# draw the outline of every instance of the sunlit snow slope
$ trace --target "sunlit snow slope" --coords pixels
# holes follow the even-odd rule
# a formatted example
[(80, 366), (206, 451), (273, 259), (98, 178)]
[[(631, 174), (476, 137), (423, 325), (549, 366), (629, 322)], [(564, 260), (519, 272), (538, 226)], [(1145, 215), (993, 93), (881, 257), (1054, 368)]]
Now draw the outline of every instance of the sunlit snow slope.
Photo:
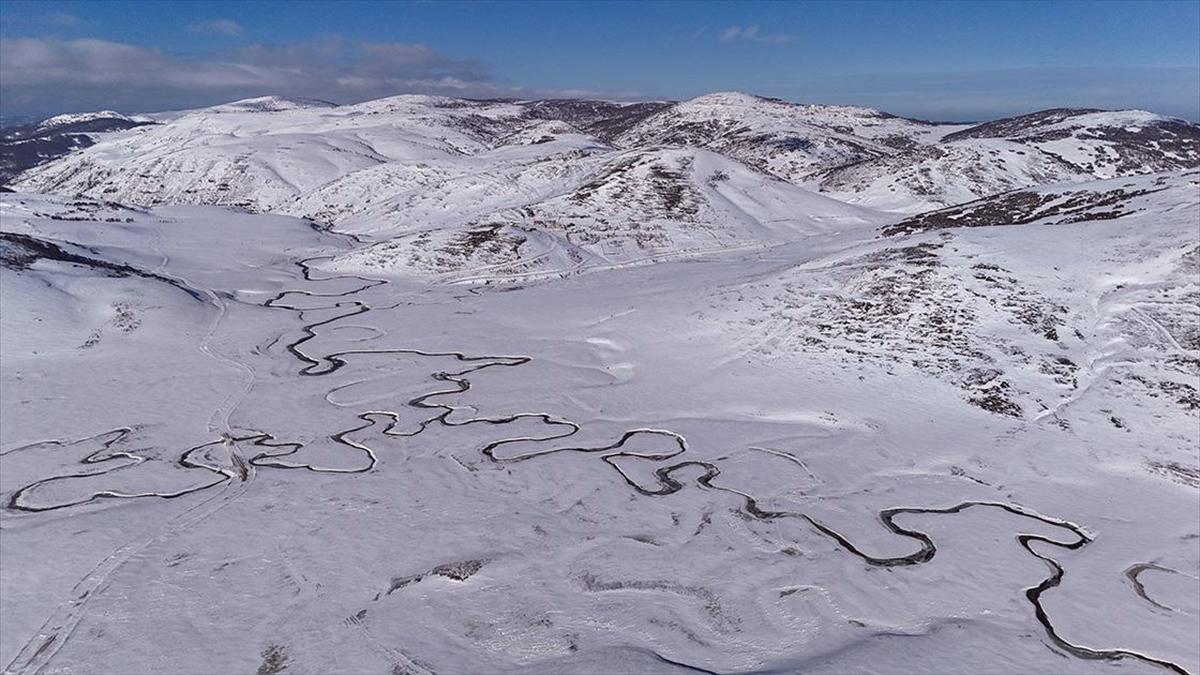
[(0, 197), (0, 664), (10, 673), (728, 673), (741, 672), (1200, 673), (1200, 162), (1197, 125), (1138, 111), (1051, 110), (977, 125), (934, 125), (859, 107), (803, 105), (725, 92), (683, 102), (482, 101), (406, 95), (348, 106), (273, 97), (133, 118), (155, 123), (97, 133), (94, 144), (22, 173)]

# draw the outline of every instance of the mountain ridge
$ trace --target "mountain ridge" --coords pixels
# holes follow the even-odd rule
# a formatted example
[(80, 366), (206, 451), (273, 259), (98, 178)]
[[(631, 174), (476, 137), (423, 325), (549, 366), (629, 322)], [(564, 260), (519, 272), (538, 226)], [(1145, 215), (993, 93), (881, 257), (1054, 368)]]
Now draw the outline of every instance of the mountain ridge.
[(879, 225), (1017, 190), (1200, 167), (1200, 126), (1147, 112), (1057, 108), (973, 125), (948, 125), (908, 119), (868, 107), (802, 104), (737, 92), (718, 92), (679, 102), (616, 102), (570, 99), (471, 99), (405, 94), (349, 105), (267, 96), (157, 117), (160, 122), (101, 134), (93, 145), (24, 171), (11, 185), (18, 190), (74, 195), (145, 206), (164, 204), (222, 205), (302, 217), (327, 227), (382, 242), (398, 237), (386, 259), (402, 273), (434, 271), (461, 277), (480, 262), (471, 256), (433, 254), (486, 230), (511, 240), (486, 266), (496, 270), (526, 258), (518, 242), (539, 241), (542, 249), (569, 252), (544, 272), (667, 258), (689, 251), (786, 241), (793, 225), (829, 217), (831, 203), (857, 216), (840, 222)]

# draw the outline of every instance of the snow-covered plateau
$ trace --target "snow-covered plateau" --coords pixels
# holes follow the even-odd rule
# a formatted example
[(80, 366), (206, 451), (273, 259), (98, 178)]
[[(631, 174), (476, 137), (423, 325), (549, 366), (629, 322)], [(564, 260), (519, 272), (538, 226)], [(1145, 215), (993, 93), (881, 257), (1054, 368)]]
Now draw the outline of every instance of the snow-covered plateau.
[(87, 128), (89, 144), (23, 170), (0, 195), (0, 662), (5, 673), (1054, 673), (1200, 673), (1200, 126), (1142, 111), (1051, 110), (975, 125), (913, 121), (864, 107), (805, 105), (724, 92), (682, 102), (522, 101), (400, 96), (348, 106), (268, 96), (209, 108), (126, 118), (110, 112), (52, 117), (42, 130), (116, 118), (125, 124)]

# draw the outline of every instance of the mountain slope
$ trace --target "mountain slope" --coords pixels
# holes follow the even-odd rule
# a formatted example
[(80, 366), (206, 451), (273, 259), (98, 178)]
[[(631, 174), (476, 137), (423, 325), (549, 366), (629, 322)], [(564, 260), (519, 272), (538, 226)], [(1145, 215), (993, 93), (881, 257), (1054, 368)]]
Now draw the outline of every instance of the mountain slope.
[[(561, 176), (585, 176), (595, 154), (664, 147), (696, 147), (719, 153), (771, 176), (828, 193), (839, 200), (876, 208), (916, 213), (1023, 187), (1200, 166), (1200, 126), (1140, 111), (1051, 110), (972, 126), (931, 124), (860, 107), (805, 105), (735, 93), (718, 93), (680, 102), (621, 103), (568, 100), (466, 100), (424, 95), (401, 95), (347, 106), (266, 96), (157, 118), (163, 123), (113, 138), (95, 147), (25, 171), (16, 185), (21, 189), (84, 195), (147, 205), (162, 203), (222, 204), (312, 218), (334, 227), (344, 220), (378, 218), (380, 206), (367, 207), (360, 194), (397, 212), (405, 212), (419, 190), (435, 184), (470, 183), (472, 176), (513, 176), (515, 164), (562, 162)], [(507, 198), (496, 191), (481, 209), (519, 206), (546, 197), (548, 191), (518, 188)], [(562, 193), (577, 186), (558, 183), (546, 189)]]
[(1200, 281), (1196, 276), (1200, 214), (1200, 172), (1161, 174), (1050, 186), (1008, 193), (916, 217), (882, 227), (883, 239), (865, 242), (813, 263), (788, 267), (727, 291), (726, 302), (751, 303), (759, 309), (742, 327), (771, 341), (758, 351), (761, 358), (779, 360), (794, 352), (820, 352), (851, 373), (865, 362), (914, 369), (962, 388), (966, 401), (992, 412), (1020, 417), (1051, 418), (1070, 426), (1082, 398), (1099, 408), (1126, 409), (1122, 401), (1096, 402), (1095, 397), (1165, 396), (1173, 402), (1171, 415), (1182, 421), (1200, 407), (1195, 371), (1200, 361)]
[[(1118, 218), (955, 227), (886, 236), (868, 214), (703, 149), (653, 148), (614, 153), (563, 194), (436, 228), (365, 245), (289, 218), (211, 207), (131, 208), (96, 200), (17, 193), (0, 195), (0, 389), (5, 406), (0, 432), (1, 658), (13, 672), (271, 672), (502, 672), (1172, 672), (1196, 670), (1197, 481), (1198, 248), (1196, 178), (1172, 174), (1046, 187), (1044, 194), (1136, 192)], [(532, 279), (570, 272), (571, 254), (607, 271), (553, 281), (464, 288), (441, 280)], [(342, 275), (393, 244), (405, 255), (370, 275)], [(408, 247), (403, 240), (426, 235), (449, 246)], [(681, 251), (650, 266), (636, 256)]]
[(1054, 109), (982, 124), (945, 135), (939, 142), (892, 156), (883, 156), (828, 170), (820, 178), (821, 189), (841, 199), (870, 206), (915, 212), (955, 204), (1013, 189), (1067, 181), (1082, 181), (1200, 167), (1200, 125), (1141, 111), (1109, 111)]
[[(0, 191), (0, 663), (6, 672), (653, 673), (882, 672), (1135, 673), (1200, 671), (1200, 468), (1200, 168), (1148, 172), (1157, 160), (1189, 164), (1186, 148), (1163, 145), (1192, 127), (1163, 126), (1134, 113), (1056, 111), (972, 128), (928, 125), (860, 108), (799, 106), (734, 94), (675, 104), (491, 100), (404, 95), (345, 107), (268, 98), (161, 116), (23, 174), (19, 184), (60, 194)], [(820, 177), (856, 170), (867, 187), (819, 193)]]
[(6, 184), (23, 172), (93, 144), (105, 134), (145, 125), (147, 122), (134, 120), (113, 111), (63, 114), (46, 119), (39, 123), (0, 128), (0, 185)]
[[(466, 193), (466, 210), (455, 209), (453, 220), (429, 221), (417, 210), (411, 222), (430, 226), (352, 253), (335, 263), (339, 270), (360, 273), (443, 273), (460, 280), (494, 280), (565, 274), (587, 268), (621, 266), (699, 254), (781, 243), (808, 236), (848, 230), (864, 230), (881, 221), (880, 213), (851, 206), (760, 173), (716, 153), (690, 148), (625, 151), (593, 164), (589, 175), (577, 177), (560, 194), (485, 213), (474, 211), (472, 189), (466, 186), (437, 187), (431, 194), (445, 194), (437, 209), (448, 209), (454, 194)], [(364, 222), (378, 222), (377, 218), (365, 217)]]
[(616, 138), (616, 143), (623, 147), (639, 147), (647, 145), (691, 145), (719, 152), (786, 180), (801, 181), (815, 173), (838, 166), (890, 155), (900, 149), (920, 146), (961, 127), (938, 125), (896, 117), (866, 107), (803, 105), (737, 93), (716, 93), (678, 103), (650, 117)]
[[(275, 100), (253, 100), (189, 112), (165, 123), (25, 173), (21, 186), (54, 192), (76, 193), (147, 205), (163, 203), (220, 204), (306, 215), (323, 214), (327, 220), (348, 214), (323, 205), (310, 213), (297, 211), (294, 203), (362, 170), (389, 164), (420, 174), (429, 163), (442, 163), (446, 175), (478, 172), (472, 166), (450, 166), (458, 161), (506, 143), (525, 145), (552, 135), (541, 118), (528, 118), (523, 107), (509, 102), (477, 102), (422, 96), (399, 96), (352, 106), (333, 107)], [(392, 190), (388, 183), (368, 185), (380, 197)], [(513, 134), (529, 128), (542, 128), (536, 137), (522, 138)]]

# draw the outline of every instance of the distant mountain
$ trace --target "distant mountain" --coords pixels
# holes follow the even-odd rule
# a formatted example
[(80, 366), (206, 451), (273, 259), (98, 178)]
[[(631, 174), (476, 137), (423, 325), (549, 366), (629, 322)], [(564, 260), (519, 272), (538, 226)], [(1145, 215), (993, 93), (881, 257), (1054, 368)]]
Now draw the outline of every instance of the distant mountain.
[[(407, 94), (343, 106), (312, 100), (264, 97), (162, 116), (151, 126), (108, 112), (54, 118), (4, 141), (14, 148), (29, 140), (59, 144), (53, 152), (33, 153), (20, 166), (30, 166), (13, 185), (20, 190), (78, 195), (139, 205), (210, 204), (293, 215), (379, 242), (338, 263), (344, 267), (466, 277), (484, 268), (520, 277), (586, 267), (621, 265), (708, 250), (767, 245), (805, 234), (892, 223), (893, 232), (928, 229), (931, 221), (906, 221), (904, 217), (992, 197), (1047, 186), (1200, 167), (1200, 126), (1147, 112), (1056, 109), (975, 125), (933, 124), (862, 107), (806, 105), (736, 93), (716, 93), (681, 102), (622, 103), (580, 100), (471, 100)], [(104, 132), (138, 126), (132, 132), (102, 137)]]
[(1108, 220), (1189, 206), (1194, 203), (1196, 194), (1200, 188), (1200, 171), (1192, 170), (1185, 172), (1052, 185), (1009, 191), (961, 204), (912, 216), (883, 228), (886, 235), (908, 234), (953, 228), (998, 226), (1037, 223), (1052, 225), (1089, 221)]
[(820, 188), (855, 203), (915, 212), (954, 204), (1013, 189), (1066, 181), (1081, 181), (1200, 167), (1200, 125), (1143, 111), (1113, 111), (1054, 109), (986, 123), (949, 133), (934, 144), (833, 169), (821, 176)]
[(890, 156), (901, 150), (921, 147), (962, 126), (940, 125), (898, 117), (869, 108), (846, 106), (803, 105), (738, 93), (715, 93), (672, 105), (627, 131), (615, 140), (621, 147), (636, 147), (659, 144), (696, 146), (722, 153), (785, 180), (802, 181), (823, 170), (880, 157)]
[(272, 96), (132, 118), (108, 111), (63, 115), (5, 133), (5, 165), (20, 174), (0, 197), (0, 661), (6, 672), (510, 673), (1200, 672), (1200, 127), (1147, 112), (1057, 109), (981, 124), (934, 124), (860, 107), (807, 105), (726, 92), (681, 102), (471, 100), (406, 94), (347, 106)]
[(240, 100), (207, 108), (208, 112), (278, 112), (314, 108), (330, 108), (336, 105), (332, 103), (316, 99), (276, 96), (264, 96)]
[(73, 113), (54, 116), (40, 122), (0, 128), (0, 185), (6, 184), (23, 171), (56, 159), (78, 149), (92, 145), (101, 134), (128, 129), (147, 124), (112, 111), (99, 111), (84, 113)]
[[(714, 251), (765, 247), (807, 236), (847, 229), (868, 230), (878, 219), (878, 213), (849, 205), (778, 179), (767, 177), (720, 154), (695, 148), (656, 148), (619, 152), (596, 165), (589, 174), (572, 179), (569, 191), (541, 190), (542, 198), (514, 207), (512, 198), (499, 202), (504, 208), (485, 212), (472, 206), (478, 188), (489, 189), (492, 184), (457, 181), (436, 189), (435, 212), (455, 211), (462, 214), (454, 226), (427, 227), (435, 222), (423, 204), (410, 204), (396, 210), (410, 221), (408, 232), (335, 259), (330, 266), (343, 271), (368, 274), (379, 272), (443, 275), (458, 281), (485, 278), (525, 279), (566, 274), (589, 268), (609, 268), (643, 264)], [(367, 225), (387, 221), (379, 217), (359, 215), (352, 222)], [(464, 210), (452, 209), (454, 195), (464, 195)]]
[(589, 134), (610, 142), (648, 118), (671, 107), (671, 103), (657, 102), (631, 103), (627, 104), (573, 99), (550, 99), (529, 103), (527, 113), (530, 117), (564, 121)]
[(41, 121), (36, 125), (39, 130), (46, 131), (59, 128), (72, 127), (78, 128), (91, 123), (106, 125), (123, 122), (134, 122), (131, 118), (111, 110), (77, 113), (68, 113), (54, 116)]

